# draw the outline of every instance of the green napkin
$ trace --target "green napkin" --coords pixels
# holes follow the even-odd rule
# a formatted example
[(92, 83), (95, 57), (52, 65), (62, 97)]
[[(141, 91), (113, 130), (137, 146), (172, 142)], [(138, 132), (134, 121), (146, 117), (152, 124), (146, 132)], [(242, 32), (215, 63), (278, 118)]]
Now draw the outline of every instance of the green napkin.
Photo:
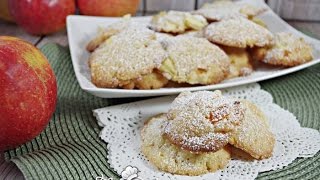
[[(9, 159), (17, 165), (27, 179), (94, 179), (98, 176), (106, 176), (115, 179), (119, 179), (119, 176), (115, 173), (107, 162), (107, 146), (99, 137), (100, 128), (98, 127), (96, 119), (92, 116), (92, 110), (103, 107), (117, 104), (141, 100), (141, 98), (119, 99), (102, 99), (91, 95), (83, 91), (78, 84), (73, 69), (69, 52), (69, 49), (55, 44), (48, 44), (41, 48), (42, 52), (47, 56), (58, 80), (58, 101), (57, 108), (47, 128), (36, 138), (32, 141), (13, 150), (6, 152), (6, 158)], [(272, 94), (276, 103), (295, 114), (302, 126), (320, 130), (319, 104), (320, 100), (320, 64), (305, 70), (289, 75), (260, 83), (263, 88)], [(319, 164), (320, 166), (320, 152), (312, 158), (298, 159), (284, 169), (259, 174), (258, 179), (280, 179), (278, 178), (290, 179), (295, 178), (316, 179), (320, 177)]]

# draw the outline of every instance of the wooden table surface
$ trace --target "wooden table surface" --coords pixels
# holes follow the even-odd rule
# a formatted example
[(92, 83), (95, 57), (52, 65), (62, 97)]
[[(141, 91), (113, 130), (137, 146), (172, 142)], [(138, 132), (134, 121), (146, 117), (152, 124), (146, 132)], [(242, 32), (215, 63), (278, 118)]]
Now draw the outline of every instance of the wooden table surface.
[[(21, 28), (14, 24), (5, 22), (0, 20), (0, 35), (13, 36), (21, 38), (30, 42), (38, 47), (40, 47), (47, 43), (57, 43), (63, 46), (68, 46), (67, 34), (65, 30), (49, 36), (35, 36), (29, 35), (22, 30)], [(23, 179), (23, 175), (13, 163), (9, 163), (4, 161), (3, 153), (0, 153), (0, 180), (10, 180), (14, 179), (16, 180)], [(299, 21), (287, 20), (288, 23), (294, 27), (304, 32), (308, 32), (312, 34), (317, 38), (320, 39), (320, 22), (313, 22)]]

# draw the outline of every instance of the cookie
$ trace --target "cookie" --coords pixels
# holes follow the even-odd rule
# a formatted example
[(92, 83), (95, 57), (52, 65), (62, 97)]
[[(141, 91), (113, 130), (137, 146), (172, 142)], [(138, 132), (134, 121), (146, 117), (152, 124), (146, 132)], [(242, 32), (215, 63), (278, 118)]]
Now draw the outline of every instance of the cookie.
[(270, 130), (267, 118), (261, 110), (257, 106), (250, 102), (246, 100), (242, 100), (240, 101), (245, 109), (244, 119), (240, 125), (235, 127), (234, 131), (230, 133), (229, 143), (238, 148), (244, 151), (249, 154), (256, 159), (264, 159), (272, 156), (273, 150), (275, 143), (275, 138)]
[(256, 7), (246, 3), (227, 1), (216, 1), (213, 3), (206, 3), (203, 7), (196, 11), (195, 11), (191, 13), (196, 14), (204, 16), (207, 20), (211, 22), (214, 21), (219, 21), (232, 18), (237, 18), (241, 17), (246, 18), (251, 18), (260, 14), (265, 11), (265, 8), (262, 8)]
[(266, 11), (267, 11), (267, 9), (262, 7), (258, 7), (245, 3), (243, 3), (239, 2), (239, 3), (235, 3), (237, 6), (237, 4), (241, 7), (240, 8), (239, 12), (244, 15), (249, 19), (255, 18), (254, 17), (259, 15)]
[(104, 29), (100, 28), (97, 36), (92, 39), (87, 45), (86, 49), (90, 52), (92, 52), (97, 48), (106, 40), (112, 36), (131, 26), (138, 26), (136, 23), (132, 22), (130, 15), (125, 15), (121, 20), (114, 23), (110, 25), (106, 28)]
[(167, 79), (180, 83), (199, 84), (207, 85), (208, 84), (214, 84), (220, 82), (225, 79), (229, 71), (230, 62), (228, 56), (217, 46), (211, 43), (204, 38), (198, 38), (190, 36), (180, 36), (176, 37), (168, 38), (162, 42), (164, 48), (168, 54), (168, 56), (161, 65), (160, 70)]
[(274, 44), (273, 43), (273, 36), (271, 32), (259, 25), (247, 19), (243, 18), (236, 19), (231, 19), (225, 20), (218, 22), (212, 23), (206, 28), (205, 33), (205, 37), (210, 41), (222, 45), (240, 48), (253, 47), (257, 46), (258, 47), (262, 47)]
[(164, 84), (163, 78), (161, 74), (148, 76), (160, 67), (162, 62), (166, 57), (166, 53), (159, 42), (156, 39), (155, 32), (143, 27), (132, 27), (124, 30), (117, 34), (112, 36), (100, 45), (90, 56), (89, 62), (91, 70), (91, 80), (97, 87), (110, 88), (123, 88), (128, 89), (146, 87), (141, 80), (147, 79), (148, 82), (153, 81), (157, 82), (151, 82), (158, 85), (148, 86), (160, 88), (159, 84)]
[(164, 129), (164, 135), (169, 141), (185, 150), (195, 153), (210, 152), (214, 152), (219, 150), (228, 144), (229, 136), (229, 132), (233, 131), (233, 129), (241, 123), (244, 114), (240, 103), (231, 99), (222, 96), (220, 91), (213, 92), (207, 91), (202, 91), (198, 92), (182, 92), (173, 102), (168, 113), (167, 117), (169, 121), (168, 122)]
[(253, 67), (251, 64), (251, 58), (249, 54), (246, 49), (240, 48), (235, 48), (224, 46), (220, 46), (226, 53), (228, 55), (231, 62), (230, 68), (230, 72), (228, 76), (228, 79), (236, 77), (246, 76), (250, 75), (253, 71)]
[(144, 126), (141, 132), (142, 142), (142, 151), (145, 156), (152, 164), (156, 166), (159, 170), (175, 174), (194, 176), (216, 171), (225, 167), (231, 159), (229, 147), (227, 146), (216, 152), (197, 154), (192, 153), (185, 151), (174, 145), (169, 142), (163, 135), (163, 128), (167, 121), (165, 114), (161, 114), (150, 119)]
[(206, 4), (201, 8), (191, 13), (194, 14), (201, 15), (206, 18), (209, 22), (216, 21), (220, 21), (224, 19), (236, 18), (241, 17), (246, 18), (246, 16), (245, 15), (240, 13), (240, 10), (238, 6), (234, 6), (234, 4), (233, 2), (225, 1), (218, 1), (210, 4)]
[(139, 89), (158, 89), (163, 87), (167, 85), (168, 83), (168, 79), (163, 76), (158, 70), (154, 70), (152, 73), (145, 75), (144, 75), (139, 79), (137, 79), (134, 83), (136, 88), (137, 87)]
[(179, 35), (177, 36), (188, 36), (200, 38), (204, 38), (204, 33), (203, 29), (199, 30), (195, 31), (197, 30), (191, 31), (189, 31)]
[(208, 24), (205, 18), (199, 15), (193, 15), (187, 12), (171, 11), (167, 12), (162, 12), (154, 16), (153, 17), (151, 21), (151, 28), (156, 31), (177, 34), (183, 33), (187, 31), (188, 30), (199, 30), (201, 29)]
[(290, 33), (283, 32), (275, 34), (275, 45), (271, 47), (257, 48), (253, 49), (252, 54), (254, 60), (258, 60), (268, 64), (274, 65), (285, 66), (289, 67), (299, 65), (311, 61), (313, 58), (312, 51), (312, 47), (307, 43), (306, 43), (304, 39), (295, 36)]

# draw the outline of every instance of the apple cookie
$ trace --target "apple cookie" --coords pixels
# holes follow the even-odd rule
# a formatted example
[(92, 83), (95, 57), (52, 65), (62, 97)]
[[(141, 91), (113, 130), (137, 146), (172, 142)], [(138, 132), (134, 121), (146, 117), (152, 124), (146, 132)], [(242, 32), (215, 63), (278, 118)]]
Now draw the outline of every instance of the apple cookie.
[(171, 173), (176, 174), (194, 176), (216, 171), (226, 166), (231, 158), (230, 151), (228, 145), (215, 152), (196, 154), (180, 149), (179, 147), (172, 144), (163, 136), (164, 127), (167, 122), (166, 114), (162, 114), (152, 118), (146, 122), (141, 132), (142, 142), (141, 148), (143, 153), (148, 160), (160, 170)]
[(261, 8), (250, 5), (251, 4), (233, 2), (231, 1), (216, 1), (213, 3), (206, 3), (203, 7), (198, 10), (193, 12), (193, 14), (196, 14), (204, 16), (207, 20), (211, 22), (214, 21), (220, 21), (226, 19), (243, 17), (244, 18), (251, 18), (260, 14), (265, 11), (265, 8)]
[[(156, 39), (155, 32), (143, 27), (137, 28), (130, 27), (117, 34), (112, 36), (100, 45), (90, 56), (89, 63), (91, 70), (91, 77), (92, 81), (97, 87), (114, 88), (124, 88), (129, 89), (136, 88), (159, 88), (165, 85), (168, 81), (159, 73), (154, 71), (161, 66), (161, 64), (166, 57), (166, 53), (159, 42)], [(148, 85), (145, 84), (144, 80), (147, 80)]]
[(240, 48), (253, 47), (257, 46), (258, 47), (262, 47), (274, 44), (273, 43), (273, 36), (271, 32), (265, 28), (247, 19), (243, 18), (239, 18), (237, 19), (231, 19), (225, 20), (218, 22), (212, 23), (206, 28), (205, 33), (205, 37), (210, 41), (221, 45), (235, 47)]
[(250, 102), (246, 100), (241, 100), (240, 102), (243, 106), (245, 110), (244, 118), (239, 126), (236, 126), (233, 132), (230, 133), (229, 143), (238, 148), (244, 151), (249, 154), (256, 159), (264, 159), (272, 156), (273, 150), (275, 143), (275, 138), (270, 130), (269, 126), (268, 121), (264, 114), (257, 106)]
[(236, 48), (224, 46), (220, 46), (226, 53), (228, 55), (231, 62), (230, 68), (230, 72), (228, 76), (228, 79), (236, 77), (245, 76), (246, 76), (250, 75), (253, 71), (253, 67), (250, 62), (251, 58), (249, 54), (246, 49), (240, 48)]
[(161, 42), (164, 48), (168, 54), (168, 56), (163, 62), (159, 69), (167, 79), (180, 83), (199, 84), (204, 84), (204, 85), (217, 83), (225, 79), (229, 71), (230, 62), (228, 56), (217, 46), (211, 43), (204, 38), (198, 38), (190, 36), (180, 36), (176, 37), (168, 38)]
[(110, 25), (106, 28), (104, 29), (100, 28), (97, 36), (92, 39), (87, 45), (86, 49), (90, 52), (92, 52), (97, 48), (105, 41), (112, 36), (119, 33), (123, 30), (126, 29), (131, 26), (139, 26), (132, 22), (131, 17), (130, 15), (125, 15), (121, 20), (114, 23)]
[(199, 30), (206, 26), (208, 24), (205, 18), (199, 15), (193, 15), (187, 12), (171, 11), (167, 12), (162, 12), (154, 16), (153, 17), (151, 21), (151, 28), (156, 31), (161, 32), (177, 34), (183, 33), (187, 31), (188, 30)]
[(217, 151), (223, 147), (228, 143), (246, 152), (256, 159), (262, 159), (270, 157), (272, 154), (275, 142), (275, 138), (270, 130), (267, 118), (259, 108), (249, 101), (243, 100), (236, 100), (222, 96), (220, 91), (211, 92), (207, 91), (194, 92), (196, 93), (186, 92), (181, 93), (173, 102), (167, 115), (168, 121), (164, 129), (164, 135), (170, 142), (186, 150), (196, 153)]
[(196, 93), (186, 92), (181, 93), (174, 101), (171, 106), (167, 116), (168, 118), (168, 122), (164, 130), (164, 135), (169, 141), (185, 150), (195, 153), (210, 152), (214, 152), (219, 150), (229, 143), (229, 132), (234, 131), (232, 130), (242, 122), (244, 113), (240, 102), (222, 96), (220, 91), (211, 92), (209, 91), (194, 92)]
[(275, 45), (270, 47), (258, 48), (254, 48), (252, 52), (253, 59), (261, 61), (268, 64), (275, 65), (285, 66), (289, 67), (299, 65), (311, 61), (313, 58), (312, 51), (312, 47), (307, 43), (306, 43), (304, 39), (295, 36), (290, 33), (283, 32), (275, 34)]

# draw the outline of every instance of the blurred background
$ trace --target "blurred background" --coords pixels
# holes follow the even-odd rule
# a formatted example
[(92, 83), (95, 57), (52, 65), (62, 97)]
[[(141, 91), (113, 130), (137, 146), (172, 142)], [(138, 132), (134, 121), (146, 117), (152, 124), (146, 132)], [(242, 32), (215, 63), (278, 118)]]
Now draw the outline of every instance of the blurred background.
[[(273, 10), (283, 18), (293, 20), (301, 20), (316, 21), (320, 21), (320, 0), (265, 0)], [(158, 11), (171, 9), (178, 10), (192, 10), (201, 7), (204, 3), (208, 2), (212, 2), (212, 0), (141, 0), (138, 12), (140, 14), (144, 13), (148, 14), (152, 14)]]
[[(273, 10), (282, 17), (286, 19), (297, 20), (320, 21), (320, 0), (265, 0)], [(149, 14), (157, 11), (164, 10), (174, 9), (175, 10), (192, 10), (201, 7), (204, 3), (208, 2), (212, 2), (212, 0), (141, 0), (139, 8), (139, 12), (145, 12)]]

